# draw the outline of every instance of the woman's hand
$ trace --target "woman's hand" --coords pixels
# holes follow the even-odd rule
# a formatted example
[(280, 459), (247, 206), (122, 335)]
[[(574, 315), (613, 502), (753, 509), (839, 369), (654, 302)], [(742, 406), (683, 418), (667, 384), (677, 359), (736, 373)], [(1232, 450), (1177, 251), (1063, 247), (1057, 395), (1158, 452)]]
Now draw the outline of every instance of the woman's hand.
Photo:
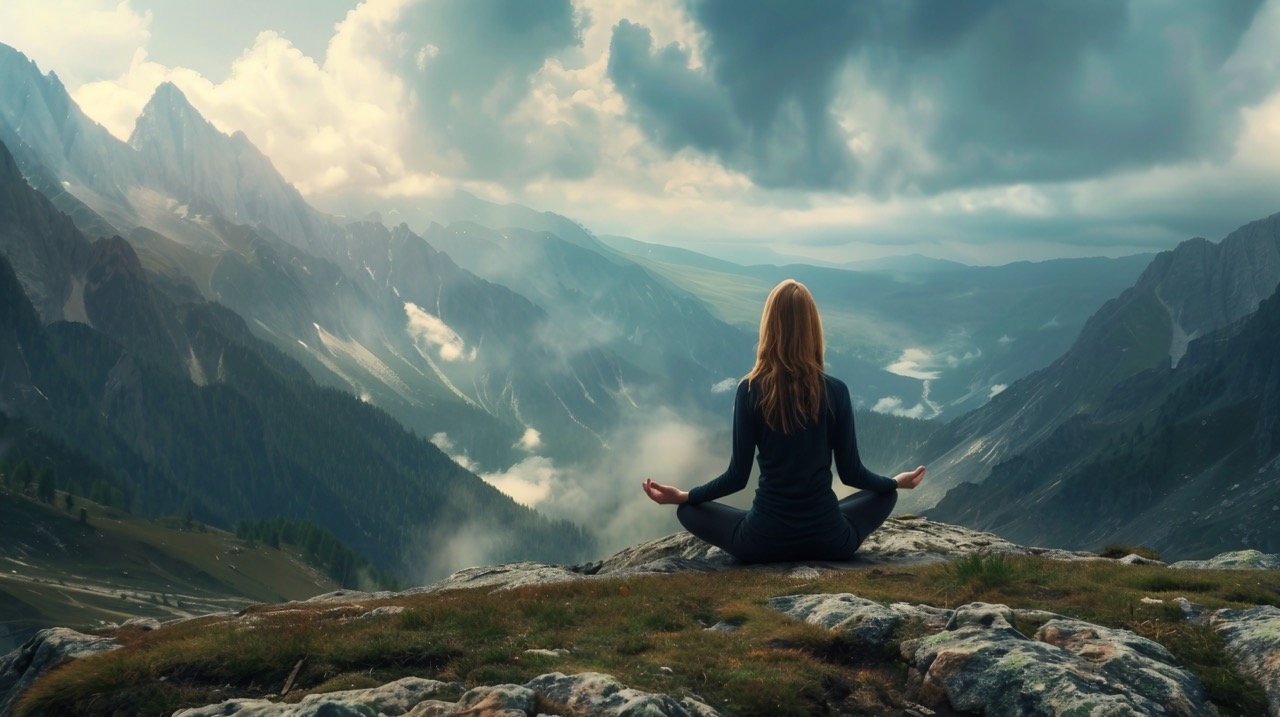
[(687, 502), (688, 498), (688, 493), (675, 487), (665, 485), (655, 482), (650, 479), (646, 479), (642, 484), (645, 493), (655, 502), (659, 504), (679, 504)]
[(900, 473), (894, 479), (897, 484), (898, 489), (914, 489), (922, 482), (926, 469), (922, 464), (913, 471)]

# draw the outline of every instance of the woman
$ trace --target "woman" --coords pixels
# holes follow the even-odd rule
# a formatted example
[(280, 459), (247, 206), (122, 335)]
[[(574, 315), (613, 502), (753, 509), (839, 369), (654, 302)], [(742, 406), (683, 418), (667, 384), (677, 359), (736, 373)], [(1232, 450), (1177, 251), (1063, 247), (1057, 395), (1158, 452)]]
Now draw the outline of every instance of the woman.
[[(678, 504), (677, 517), (688, 531), (744, 562), (850, 559), (869, 534), (883, 523), (896, 503), (896, 490), (916, 488), (924, 478), (924, 465), (891, 479), (871, 472), (862, 463), (858, 453), (850, 394), (845, 383), (824, 373), (824, 346), (821, 322), (813, 297), (803, 284), (787, 279), (772, 290), (763, 309), (755, 367), (739, 384), (735, 396), (731, 461), (727, 470), (718, 477), (687, 492), (646, 479), (642, 485), (647, 495), (658, 504)], [(757, 447), (759, 451), (760, 478), (751, 509), (747, 512), (715, 501), (746, 486)], [(862, 490), (838, 502), (831, 487), (832, 455), (842, 483)]]

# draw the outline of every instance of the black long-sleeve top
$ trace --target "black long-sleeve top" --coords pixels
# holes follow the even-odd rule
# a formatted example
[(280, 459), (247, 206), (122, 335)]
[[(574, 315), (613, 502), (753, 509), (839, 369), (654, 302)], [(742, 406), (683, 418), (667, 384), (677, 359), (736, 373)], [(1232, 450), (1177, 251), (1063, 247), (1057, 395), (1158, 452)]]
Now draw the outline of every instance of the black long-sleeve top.
[(807, 540), (823, 535), (839, 534), (848, 528), (840, 513), (832, 486), (831, 466), (833, 459), (841, 482), (852, 487), (880, 492), (894, 491), (898, 487), (894, 479), (871, 472), (861, 461), (858, 450), (851, 399), (847, 385), (837, 378), (825, 376), (825, 396), (817, 422), (788, 435), (767, 428), (759, 411), (756, 388), (744, 379), (738, 384), (734, 405), (731, 459), (727, 470), (718, 477), (689, 491), (688, 503), (695, 504), (717, 499), (746, 487), (757, 447), (760, 472), (758, 486), (747, 521), (756, 535), (778, 541)]

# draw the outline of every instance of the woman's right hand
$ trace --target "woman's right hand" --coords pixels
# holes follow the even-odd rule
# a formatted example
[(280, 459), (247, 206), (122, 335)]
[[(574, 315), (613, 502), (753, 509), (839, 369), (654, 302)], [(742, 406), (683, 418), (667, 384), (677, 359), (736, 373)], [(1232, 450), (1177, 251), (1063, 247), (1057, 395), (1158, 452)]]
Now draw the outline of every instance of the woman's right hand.
[(919, 485), (922, 481), (926, 470), (925, 466), (921, 465), (914, 470), (909, 472), (903, 472), (897, 475), (894, 479), (897, 484), (898, 489), (913, 489)]
[(645, 493), (655, 502), (659, 504), (681, 504), (687, 502), (688, 498), (687, 492), (673, 486), (669, 486), (655, 482), (650, 479), (645, 479), (642, 484)]

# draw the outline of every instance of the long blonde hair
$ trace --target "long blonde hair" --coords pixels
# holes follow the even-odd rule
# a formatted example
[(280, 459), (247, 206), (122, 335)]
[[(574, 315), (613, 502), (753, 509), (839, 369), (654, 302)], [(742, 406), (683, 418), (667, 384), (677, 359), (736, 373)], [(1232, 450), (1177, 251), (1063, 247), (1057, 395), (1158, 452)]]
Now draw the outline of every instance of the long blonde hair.
[(769, 428), (787, 434), (817, 422), (824, 391), (824, 342), (821, 321), (815, 301), (806, 286), (792, 279), (787, 279), (777, 285), (768, 296), (762, 313), (755, 366), (745, 378), (749, 383), (757, 386), (762, 417)]

